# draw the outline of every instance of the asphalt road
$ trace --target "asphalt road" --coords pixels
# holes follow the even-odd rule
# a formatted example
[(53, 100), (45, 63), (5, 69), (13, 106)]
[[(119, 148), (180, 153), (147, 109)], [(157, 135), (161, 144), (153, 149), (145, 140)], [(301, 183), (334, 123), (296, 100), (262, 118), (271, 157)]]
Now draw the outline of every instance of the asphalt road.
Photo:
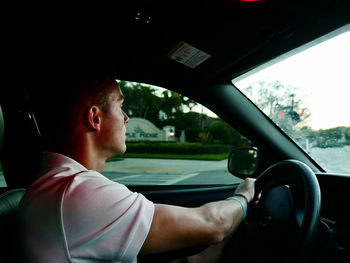
[(221, 161), (210, 161), (188, 160), (147, 159), (131, 158), (120, 161), (106, 163), (106, 166), (103, 174), (112, 180), (127, 185), (181, 185), (226, 184), (230, 184), (239, 182), (242, 180), (228, 173), (226, 166), (227, 166), (227, 160)]
[(310, 148), (310, 154), (327, 172), (332, 173), (339, 173), (350, 174), (350, 145), (346, 145), (348, 146), (329, 148)]
[(116, 172), (103, 172), (104, 175), (114, 181), (127, 185), (198, 185), (229, 184), (236, 183), (242, 180), (231, 175), (224, 171), (200, 171), (202, 172), (186, 173), (139, 173), (135, 174), (131, 173), (124, 173), (124, 174)]
[[(107, 162), (104, 170), (101, 174), (114, 181), (127, 185), (202, 185), (225, 184), (233, 184), (241, 181), (241, 179), (235, 177), (227, 171), (227, 160), (219, 161), (184, 160), (164, 159), (153, 159), (131, 158), (119, 161), (111, 162)], [(5, 187), (6, 185), (3, 175), (0, 172), (0, 187)]]

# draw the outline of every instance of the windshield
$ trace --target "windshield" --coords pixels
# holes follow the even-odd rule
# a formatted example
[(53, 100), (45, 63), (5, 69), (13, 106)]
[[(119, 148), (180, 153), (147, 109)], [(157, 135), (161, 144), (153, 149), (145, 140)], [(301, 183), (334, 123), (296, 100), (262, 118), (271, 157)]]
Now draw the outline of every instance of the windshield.
[(326, 36), (276, 59), (231, 81), (239, 89), (315, 160), (326, 172), (343, 173), (350, 173), (350, 118), (349, 114), (350, 84), (350, 24)]

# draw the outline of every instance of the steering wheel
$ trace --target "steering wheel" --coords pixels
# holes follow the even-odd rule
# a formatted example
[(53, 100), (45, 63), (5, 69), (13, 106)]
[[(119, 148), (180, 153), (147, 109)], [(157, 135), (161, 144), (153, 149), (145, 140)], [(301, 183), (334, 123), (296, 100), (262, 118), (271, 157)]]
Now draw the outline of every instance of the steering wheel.
[(250, 206), (247, 215), (246, 222), (243, 222), (226, 248), (225, 256), (231, 254), (231, 259), (224, 262), (300, 262), (307, 261), (307, 256), (316, 234), (320, 215), (321, 197), (319, 185), (316, 177), (312, 170), (305, 164), (296, 160), (284, 160), (273, 165), (263, 172), (256, 180), (256, 193), (263, 192), (259, 203), (255, 206)]

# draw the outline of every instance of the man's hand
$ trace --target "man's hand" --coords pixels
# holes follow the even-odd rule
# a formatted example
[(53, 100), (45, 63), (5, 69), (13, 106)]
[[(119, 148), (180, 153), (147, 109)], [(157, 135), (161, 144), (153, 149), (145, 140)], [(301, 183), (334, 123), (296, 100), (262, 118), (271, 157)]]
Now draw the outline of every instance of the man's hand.
[(256, 179), (251, 178), (247, 178), (242, 182), (240, 183), (235, 192), (235, 194), (242, 194), (246, 196), (248, 198), (249, 202), (253, 200), (255, 193), (255, 183)]
[(258, 193), (256, 196), (255, 189), (255, 185), (256, 179), (252, 178), (247, 178), (242, 182), (240, 183), (235, 192), (235, 194), (241, 194), (245, 195), (248, 199), (248, 200), (250, 203), (253, 199), (253, 204), (256, 205), (258, 201), (259, 201), (261, 197), (261, 193)]

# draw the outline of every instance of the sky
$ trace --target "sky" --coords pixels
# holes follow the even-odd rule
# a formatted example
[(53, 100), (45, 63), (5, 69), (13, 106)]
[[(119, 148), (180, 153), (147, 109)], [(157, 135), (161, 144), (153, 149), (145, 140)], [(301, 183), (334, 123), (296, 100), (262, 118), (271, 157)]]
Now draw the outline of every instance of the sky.
[(303, 51), (289, 58), (283, 60), (248, 77), (237, 82), (233, 81), (238, 88), (242, 89), (257, 81), (262, 79), (271, 80), (278, 80), (284, 84), (290, 84), (294, 87), (299, 88), (300, 92), (299, 98), (303, 100), (305, 105), (311, 112), (307, 125), (314, 129), (324, 129), (342, 126), (350, 126), (350, 24), (341, 30), (343, 33), (329, 40), (322, 42), (318, 45)]

